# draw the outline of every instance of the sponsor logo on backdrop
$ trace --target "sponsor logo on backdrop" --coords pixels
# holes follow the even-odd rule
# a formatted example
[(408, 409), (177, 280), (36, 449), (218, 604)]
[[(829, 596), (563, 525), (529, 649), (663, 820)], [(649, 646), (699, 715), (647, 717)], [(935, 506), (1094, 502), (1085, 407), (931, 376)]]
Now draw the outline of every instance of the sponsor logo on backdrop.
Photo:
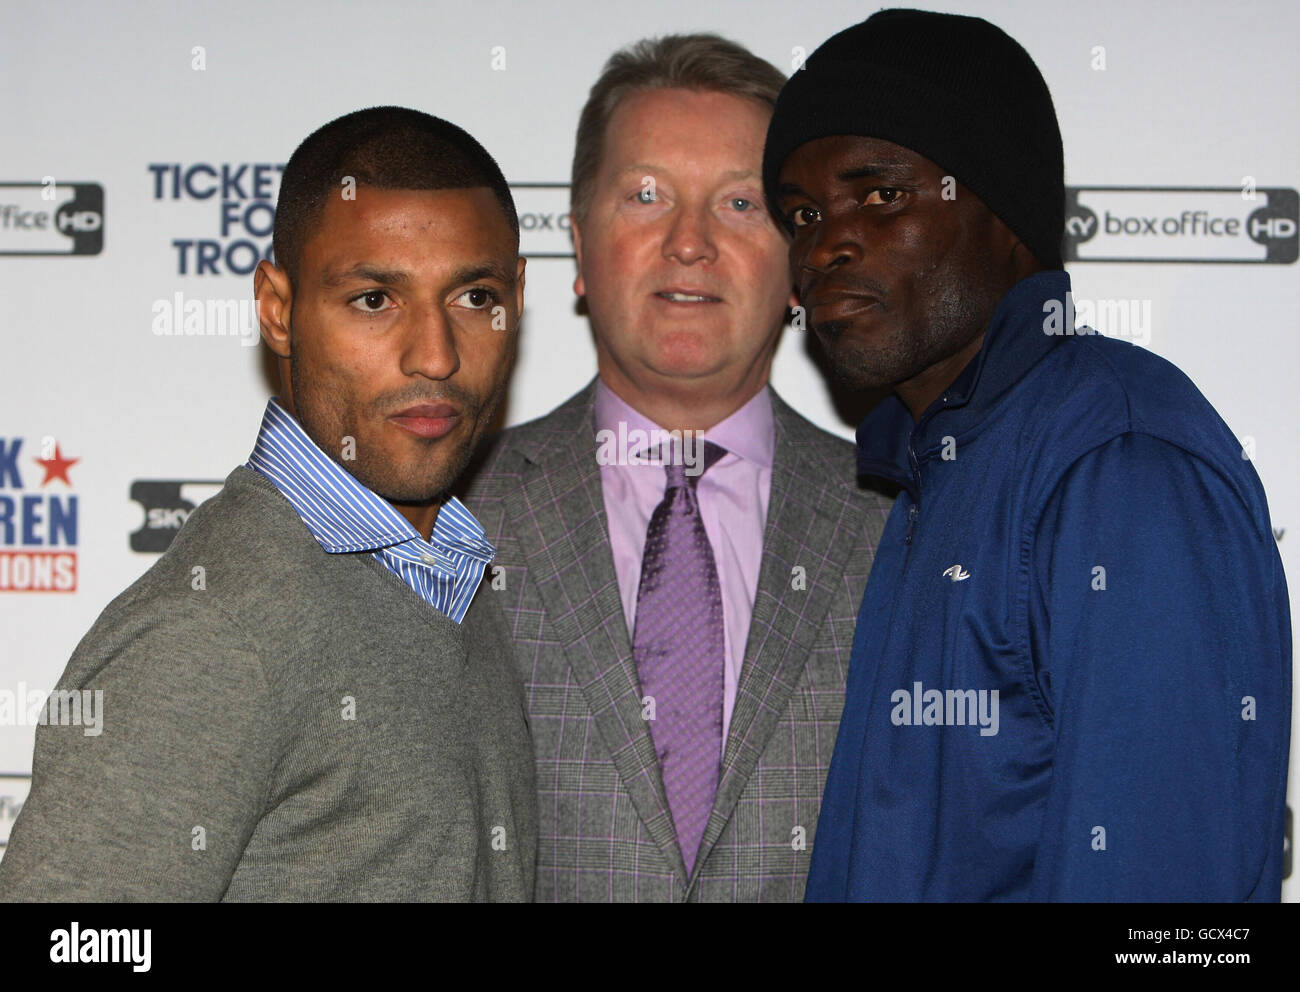
[(569, 183), (512, 183), (510, 187), (519, 217), (521, 239), (520, 254), (529, 258), (574, 258), (569, 225)]
[(272, 258), (272, 238), (275, 214), (275, 202), (284, 165), (267, 163), (152, 163), (147, 166), (153, 200), (162, 202), (195, 201), (211, 202), (211, 220), (200, 230), (170, 231), (170, 244), (174, 251), (178, 275), (246, 276), (252, 274), (260, 260)]
[(0, 438), (0, 592), (75, 592), (77, 585), (78, 501), (69, 472), (82, 458), (66, 456), (58, 442), (47, 436), (29, 446), (24, 438)]
[(11, 829), (21, 810), (30, 790), (31, 780), (30, 775), (16, 774), (0, 774), (0, 856), (1, 858), (8, 843)]
[(1213, 188), (1169, 187), (1067, 187), (1064, 261), (1131, 262), (1249, 263), (1290, 264), (1300, 258), (1300, 196), (1294, 188), (1256, 187), (1250, 181), (1239, 187)]
[(89, 182), (62, 182), (47, 176), (43, 182), (0, 182), (0, 255), (94, 255), (102, 252), (104, 221), (104, 194), (102, 185)]
[[(207, 230), (169, 231), (169, 242), (175, 253), (177, 275), (189, 276), (251, 275), (261, 259), (273, 260), (272, 241), (275, 211), (283, 163), (151, 163), (147, 167), (152, 198), (158, 202), (211, 201), (213, 210)], [(573, 252), (568, 226), (569, 188), (567, 183), (512, 183), (521, 229), (521, 254), (530, 257), (572, 258)]]
[(196, 507), (221, 489), (224, 482), (211, 480), (134, 480), (130, 488), (130, 498), (142, 508), (143, 522), (139, 529), (128, 536), (131, 551), (145, 553), (160, 553), (166, 551), (174, 537)]

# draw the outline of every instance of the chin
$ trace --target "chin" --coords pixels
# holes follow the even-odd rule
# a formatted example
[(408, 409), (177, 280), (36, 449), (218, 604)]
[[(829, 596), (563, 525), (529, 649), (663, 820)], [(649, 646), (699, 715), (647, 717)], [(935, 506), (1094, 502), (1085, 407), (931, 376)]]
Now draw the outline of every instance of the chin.
[(707, 374), (726, 364), (725, 357), (719, 353), (716, 340), (711, 340), (703, 333), (677, 334), (666, 340), (661, 340), (655, 348), (651, 363), (656, 370), (669, 375), (700, 375)]
[(906, 362), (907, 355), (895, 343), (877, 333), (871, 334), (844, 320), (818, 325), (814, 328), (833, 372), (839, 380), (855, 388), (870, 389), (887, 388), (905, 378), (897, 375)]
[(689, 361), (660, 360), (651, 367), (655, 373), (664, 378), (686, 380), (705, 378), (714, 374), (723, 366), (717, 360), (705, 361), (701, 360)]
[(841, 341), (828, 344), (826, 348), (831, 368), (837, 379), (849, 386), (858, 389), (887, 389), (910, 377), (899, 370), (903, 368), (902, 356), (883, 352), (879, 349), (866, 347), (859, 342)]
[(435, 454), (421, 443), (422, 450), (404, 450), (384, 449), (377, 460), (361, 459), (347, 468), (358, 481), (380, 497), (391, 502), (419, 504), (431, 502), (444, 494), (454, 483), (469, 461), (468, 445), (456, 444), (450, 448), (441, 448)]
[(409, 476), (387, 480), (383, 488), (371, 488), (376, 494), (391, 502), (417, 504), (426, 504), (434, 501), (445, 494), (453, 485), (457, 475), (446, 471), (442, 465), (436, 470), (418, 478), (413, 478)]
[(833, 374), (838, 381), (849, 388), (862, 391), (888, 389), (894, 384), (891, 378), (881, 374), (878, 370), (859, 364), (836, 361), (832, 365)]

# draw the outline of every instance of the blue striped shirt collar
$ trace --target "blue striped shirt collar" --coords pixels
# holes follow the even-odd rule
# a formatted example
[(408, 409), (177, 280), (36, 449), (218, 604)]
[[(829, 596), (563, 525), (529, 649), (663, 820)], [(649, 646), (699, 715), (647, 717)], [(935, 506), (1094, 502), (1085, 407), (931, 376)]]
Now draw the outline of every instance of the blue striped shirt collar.
[(457, 573), (457, 563), (452, 554), (464, 555), (488, 565), (497, 553), (475, 516), (454, 496), (441, 506), (430, 539), (427, 543), (404, 516), (383, 499), (372, 492), (316, 445), (298, 422), (272, 397), (268, 403), (249, 466), (265, 475), (290, 502), (321, 547), (329, 553), (387, 550), (396, 557)]

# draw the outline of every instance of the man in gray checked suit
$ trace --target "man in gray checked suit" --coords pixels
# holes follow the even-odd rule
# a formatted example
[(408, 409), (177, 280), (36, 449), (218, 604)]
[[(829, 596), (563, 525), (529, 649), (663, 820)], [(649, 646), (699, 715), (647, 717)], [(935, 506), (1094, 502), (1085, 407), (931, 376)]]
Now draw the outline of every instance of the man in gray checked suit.
[(784, 77), (772, 66), (717, 36), (695, 34), (642, 42), (610, 59), (580, 118), (573, 171), (572, 224), (579, 273), (574, 290), (586, 300), (597, 347), (599, 378), (551, 414), (498, 436), (484, 453), (467, 498), (499, 553), (494, 586), (510, 622), (524, 679), (537, 762), (540, 825), (536, 891), (538, 901), (801, 901), (824, 784), (836, 735), (857, 611), (890, 501), (856, 485), (853, 447), (801, 418), (766, 385), (791, 296), (786, 242), (763, 207), (760, 167), (767, 122)]

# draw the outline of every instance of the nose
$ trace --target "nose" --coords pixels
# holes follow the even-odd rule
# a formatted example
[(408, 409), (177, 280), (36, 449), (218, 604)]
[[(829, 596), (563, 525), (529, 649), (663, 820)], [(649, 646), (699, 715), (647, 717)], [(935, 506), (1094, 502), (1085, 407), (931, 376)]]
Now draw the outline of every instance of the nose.
[(860, 229), (849, 216), (842, 215), (838, 218), (828, 216), (815, 226), (808, 239), (801, 244), (797, 241), (792, 254), (797, 270), (809, 269), (817, 271), (826, 271), (846, 265), (854, 264), (862, 259), (864, 252)]
[(413, 313), (402, 337), (401, 370), (405, 375), (420, 375), (433, 380), (445, 380), (457, 372), (460, 364), (454, 326), (445, 309), (436, 305), (425, 309), (418, 309)]
[(712, 217), (707, 204), (694, 205), (683, 204), (672, 212), (663, 245), (664, 258), (675, 260), (687, 266), (702, 260), (712, 262), (717, 260), (717, 250), (713, 240)]

